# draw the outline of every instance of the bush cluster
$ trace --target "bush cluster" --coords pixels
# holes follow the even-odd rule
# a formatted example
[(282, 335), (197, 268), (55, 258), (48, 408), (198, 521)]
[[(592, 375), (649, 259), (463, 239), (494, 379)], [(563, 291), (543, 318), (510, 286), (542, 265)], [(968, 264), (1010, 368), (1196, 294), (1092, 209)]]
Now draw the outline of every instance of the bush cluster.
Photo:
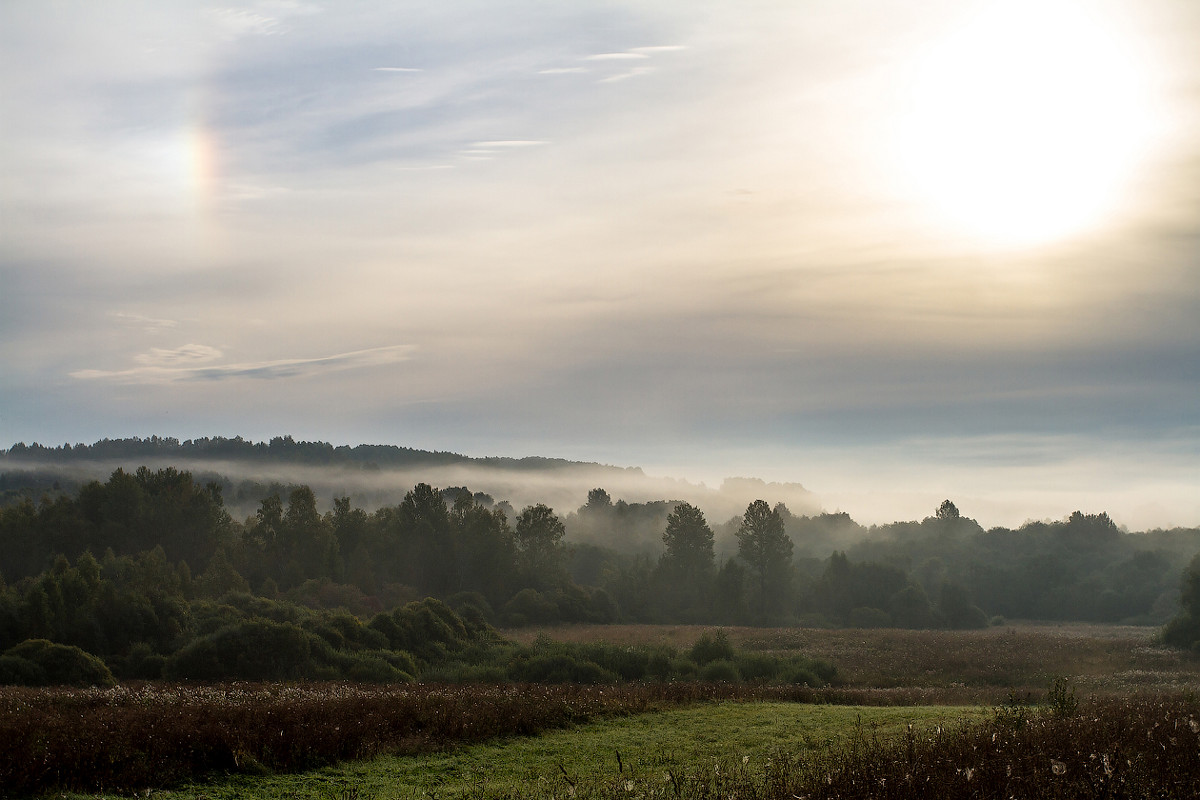
[(594, 642), (558, 642), (541, 635), (529, 645), (504, 643), (472, 648), (423, 672), (422, 680), (455, 683), (490, 682), (608, 684), (640, 681), (661, 682), (699, 681), (713, 683), (788, 684), (821, 688), (837, 680), (837, 667), (824, 661), (794, 654), (779, 656), (737, 651), (722, 630), (712, 634), (704, 634), (685, 654), (667, 645), (634, 646)]
[(31, 639), (14, 646), (0, 655), (0, 684), (31, 686), (66, 685), (83, 687), (90, 686), (106, 687), (115, 685), (114, 677), (103, 661), (77, 647), (57, 644), (44, 639)]

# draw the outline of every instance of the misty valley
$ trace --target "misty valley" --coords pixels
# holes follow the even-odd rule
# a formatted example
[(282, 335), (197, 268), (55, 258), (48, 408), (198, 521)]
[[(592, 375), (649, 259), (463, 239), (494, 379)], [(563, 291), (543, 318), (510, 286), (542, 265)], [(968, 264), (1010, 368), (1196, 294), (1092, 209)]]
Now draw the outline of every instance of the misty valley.
[[(665, 785), (675, 797), (868, 796), (887, 781), (908, 780), (912, 794), (962, 781), (937, 765), (948, 750), (992, 748), (971, 774), (1067, 741), (1142, 753), (1120, 769), (1062, 750), (1050, 772), (1062, 797), (1068, 784), (1136, 787), (1200, 786), (1200, 770), (1167, 769), (1197, 736), (1200, 623), (1200, 529), (1123, 531), (1103, 511), (986, 530), (947, 499), (920, 520), (865, 527), (844, 514), (815, 509), (802, 487), (742, 479), (698, 494), (626, 501), (654, 489), (698, 492), (695, 486), (655, 484), (637, 471), (547, 459), (480, 459), (399, 448), (340, 448), (283, 437), (261, 445), (230, 438), (187, 442), (153, 437), (57, 448), (15, 445), (0, 458), (0, 711), (9, 744), (0, 767), (0, 797), (44, 792), (157, 789), (256, 773), (281, 776), (345, 762), (370, 764), (606, 720), (736, 702), (745, 714), (765, 714), (772, 703), (945, 710), (955, 722), (918, 741), (909, 722), (906, 771), (861, 782), (862, 765), (893, 763), (895, 738), (862, 739), (740, 770), (735, 757), (721, 780), (696, 774), (694, 762), (675, 764)], [(624, 796), (643, 784), (625, 767), (581, 782), (560, 762), (549, 796)], [(1125, 739), (1161, 711), (1176, 727), (1167, 756)], [(1044, 758), (1032, 773), (988, 777), (1011, 788), (1038, 785)], [(440, 478), (476, 478), (476, 485), (397, 484), (422, 472)], [(347, 798), (385, 779), (341, 774)], [(831, 744), (851, 730), (844, 719), (823, 734)], [(528, 788), (504, 786), (493, 796), (527, 796)]]

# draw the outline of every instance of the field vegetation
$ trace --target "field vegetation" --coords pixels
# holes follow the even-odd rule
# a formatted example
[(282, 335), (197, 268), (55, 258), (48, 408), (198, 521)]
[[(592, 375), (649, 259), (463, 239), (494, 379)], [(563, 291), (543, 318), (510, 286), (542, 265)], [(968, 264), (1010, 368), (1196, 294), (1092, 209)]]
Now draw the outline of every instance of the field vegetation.
[[(1168, 779), (1158, 754), (1178, 760), (1200, 729), (1200, 664), (1192, 656), (1155, 645), (1150, 632), (1115, 628), (1019, 626), (1008, 632), (924, 632), (731, 629), (722, 637), (706, 627), (594, 626), (523, 632), (515, 647), (542, 648), (547, 652), (644, 652), (671, 650), (689, 659), (693, 649), (733, 650), (732, 664), (756, 654), (777, 659), (842, 657), (832, 686), (817, 687), (759, 680), (733, 683), (651, 679), (594, 685), (495, 683), (375, 685), (339, 683), (127, 684), (106, 689), (9, 688), (0, 691), (1, 784), (9, 797), (41, 792), (129, 793), (192, 783), (179, 797), (571, 797), (677, 796), (682, 797), (897, 796), (856, 784), (850, 776), (868, 774), (898, 788), (961, 783), (968, 789), (984, 785), (957, 769), (995, 782), (1003, 761), (1005, 786), (1028, 788), (1062, 764), (1071, 778), (1046, 785), (1074, 788), (1054, 796), (1082, 797), (1079, 780), (1107, 780), (1106, 786), (1145, 786)], [(981, 665), (1004, 664), (1005, 681), (954, 682), (960, 660)], [(1057, 683), (1045, 679), (1048, 670), (1071, 666), (1071, 649), (1081, 656)], [(877, 669), (892, 676), (888, 686), (872, 685)], [(939, 651), (950, 663), (935, 669)], [(1013, 779), (1007, 766), (1028, 775)]]
[[(957, 691), (961, 697), (978, 697), (990, 702), (1008, 691), (1041, 692), (1056, 677), (1069, 676), (1073, 684), (1088, 693), (1114, 694), (1135, 691), (1200, 692), (1200, 661), (1190, 652), (1163, 645), (1156, 629), (1136, 626), (1013, 623), (977, 631), (925, 631), (734, 627), (721, 629), (735, 648), (748, 653), (778, 654), (799, 652), (836, 665), (838, 682), (842, 686), (907, 689), (920, 688)], [(546, 639), (582, 643), (602, 635), (606, 641), (632, 646), (669, 646), (684, 649), (710, 629), (697, 626), (612, 625), (602, 627), (575, 625), (501, 631), (502, 635), (520, 643)]]

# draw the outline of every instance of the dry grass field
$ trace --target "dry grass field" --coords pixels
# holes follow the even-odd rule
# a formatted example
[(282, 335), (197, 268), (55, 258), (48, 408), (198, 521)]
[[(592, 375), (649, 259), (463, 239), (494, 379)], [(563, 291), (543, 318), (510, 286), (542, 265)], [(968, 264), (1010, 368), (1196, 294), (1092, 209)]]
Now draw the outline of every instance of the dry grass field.
[[(1044, 690), (1055, 677), (1066, 677), (1083, 692), (1122, 693), (1133, 691), (1200, 691), (1200, 658), (1157, 644), (1158, 628), (1106, 625), (1017, 623), (975, 631), (873, 629), (869, 630), (785, 628), (722, 628), (736, 647), (771, 653), (798, 652), (836, 664), (840, 684), (850, 687), (892, 688)], [(503, 631), (504, 637), (527, 642), (542, 636), (561, 641), (603, 641), (621, 644), (665, 644), (684, 650), (712, 627), (667, 625), (590, 626), (576, 625)]]

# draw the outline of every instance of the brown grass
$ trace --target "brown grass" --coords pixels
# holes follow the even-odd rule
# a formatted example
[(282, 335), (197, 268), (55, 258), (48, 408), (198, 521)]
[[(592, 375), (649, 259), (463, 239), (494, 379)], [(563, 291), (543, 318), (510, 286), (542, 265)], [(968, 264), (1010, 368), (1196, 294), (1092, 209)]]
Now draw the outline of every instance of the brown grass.
[[(1127, 626), (1047, 625), (1024, 623), (973, 631), (845, 630), (790, 628), (724, 628), (732, 643), (742, 649), (774, 653), (798, 652), (836, 664), (840, 682), (854, 687), (1001, 688), (1031, 691), (1044, 689), (1056, 677), (1067, 677), (1084, 691), (1122, 693), (1134, 690), (1200, 691), (1200, 658), (1156, 644), (1157, 629)], [(541, 634), (560, 641), (601, 641), (624, 644), (664, 644), (685, 650), (712, 626), (592, 626), (576, 625), (503, 631), (504, 636), (527, 643)]]

